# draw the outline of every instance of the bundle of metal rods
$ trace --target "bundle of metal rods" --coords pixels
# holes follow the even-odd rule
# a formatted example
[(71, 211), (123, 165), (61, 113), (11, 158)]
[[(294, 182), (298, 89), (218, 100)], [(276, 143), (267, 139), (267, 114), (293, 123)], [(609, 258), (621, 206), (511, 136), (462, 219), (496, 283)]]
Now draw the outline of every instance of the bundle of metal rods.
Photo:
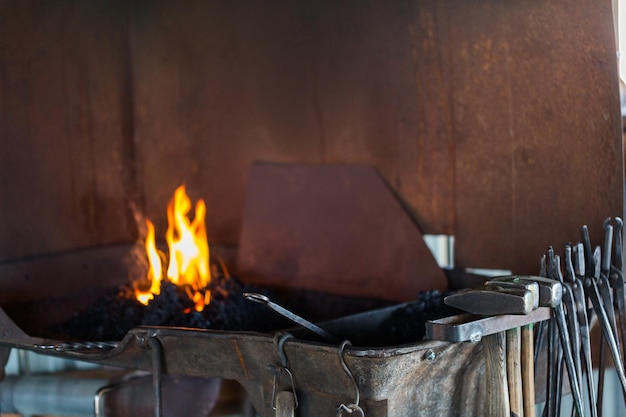
[[(581, 228), (581, 243), (565, 245), (563, 257), (556, 255), (552, 247), (541, 257), (540, 276), (560, 281), (563, 287), (562, 306), (564, 320), (560, 320), (556, 310), (554, 319), (539, 323), (535, 337), (535, 368), (545, 340), (547, 344), (547, 391), (543, 417), (553, 417), (561, 415), (561, 390), (565, 367), (568, 371), (568, 379), (574, 402), (573, 415), (602, 416), (606, 358), (606, 350), (611, 354), (626, 405), (626, 378), (624, 370), (624, 359), (626, 355), (626, 315), (624, 303), (623, 253), (622, 239), (623, 221), (619, 218), (607, 218), (604, 223), (604, 238), (603, 247), (592, 247), (587, 225)], [(599, 376), (597, 389), (594, 383), (590, 328), (597, 320), (602, 334), (599, 351)]]

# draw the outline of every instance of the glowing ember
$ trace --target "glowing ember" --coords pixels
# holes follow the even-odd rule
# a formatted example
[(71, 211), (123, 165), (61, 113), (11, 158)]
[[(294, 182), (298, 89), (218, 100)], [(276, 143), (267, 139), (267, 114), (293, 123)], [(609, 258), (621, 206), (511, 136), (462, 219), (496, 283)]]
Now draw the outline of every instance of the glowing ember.
[[(183, 287), (188, 296), (194, 303), (196, 311), (202, 311), (206, 305), (210, 303), (211, 294), (207, 287), (211, 279), (209, 265), (209, 247), (207, 241), (205, 221), (206, 206), (203, 200), (198, 200), (195, 207), (195, 216), (192, 222), (187, 216), (191, 208), (191, 202), (185, 191), (185, 187), (181, 185), (176, 190), (167, 208), (168, 226), (166, 236), (169, 252), (169, 260), (167, 266), (167, 279), (178, 286)], [(135, 290), (136, 299), (146, 305), (160, 292), (163, 270), (162, 260), (166, 257), (156, 249), (154, 227), (148, 219), (145, 245), (150, 267), (148, 273), (151, 286), (149, 291)]]

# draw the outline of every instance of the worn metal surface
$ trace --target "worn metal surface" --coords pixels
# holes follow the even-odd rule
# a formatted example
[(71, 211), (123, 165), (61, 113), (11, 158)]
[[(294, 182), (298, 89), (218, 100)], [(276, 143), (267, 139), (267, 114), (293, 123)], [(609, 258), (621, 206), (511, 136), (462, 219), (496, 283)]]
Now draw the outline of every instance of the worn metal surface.
[(412, 300), (420, 290), (447, 289), (446, 278), (424, 241), (420, 229), (377, 171), (366, 165), (340, 164), (322, 166), (295, 164), (254, 164), (250, 171), (237, 269), (246, 280), (263, 285), (301, 288), (345, 295), (372, 297), (398, 301)]
[(60, 0), (37, 5), (0, 0), (0, 89), (2, 96), (0, 103), (0, 135), (3, 151), (0, 157), (0, 188), (2, 196), (0, 207), (0, 260), (17, 259), (66, 250), (132, 240), (136, 233), (135, 221), (129, 201), (137, 201), (136, 175), (137, 167), (133, 159), (133, 132), (131, 82), (129, 75), (128, 14), (125, 0), (83, 2), (70, 0)]
[(531, 291), (517, 288), (481, 288), (461, 291), (446, 297), (444, 302), (448, 305), (469, 313), (480, 315), (521, 314), (527, 314), (535, 309), (535, 299)]
[[(362, 407), (367, 415), (407, 416), (426, 415), (456, 416), (479, 415), (483, 407), (484, 392), (479, 382), (483, 376), (482, 347), (471, 343), (454, 344), (432, 341), (382, 348), (353, 347), (345, 349), (344, 360), (358, 382)], [(246, 389), (256, 409), (264, 416), (272, 416), (271, 397), (273, 386), (273, 374), (267, 366), (280, 364), (281, 360), (272, 336), (252, 333), (242, 333), (170, 328), (137, 328), (130, 331), (117, 348), (107, 351), (56, 352), (38, 349), (37, 345), (50, 345), (53, 341), (27, 336), (0, 310), (0, 346), (13, 347), (108, 365), (150, 371), (152, 367), (151, 352), (146, 347), (146, 340), (156, 337), (163, 348), (163, 370), (166, 374), (199, 377), (217, 377), (236, 380)], [(334, 415), (339, 404), (349, 404), (354, 398), (354, 389), (338, 361), (338, 346), (314, 343), (299, 339), (291, 339), (285, 343), (284, 350), (290, 370), (294, 377), (299, 405), (298, 416)], [(352, 318), (363, 323), (363, 318)]]
[(503, 315), (487, 317), (480, 317), (475, 315), (465, 314), (428, 322), (426, 326), (426, 333), (429, 338), (435, 340), (443, 340), (455, 342), (470, 341), (468, 340), (477, 341), (485, 336), (534, 323), (550, 319), (552, 316), (551, 309), (547, 307), (541, 307), (528, 314), (512, 315)]
[[(22, 329), (36, 335), (38, 330), (45, 329), (61, 323), (93, 302), (109, 289), (118, 287), (145, 276), (145, 260), (141, 260), (145, 252), (140, 246), (124, 244), (54, 254), (18, 262), (0, 264), (0, 305)], [(39, 319), (33, 321), (33, 314)], [(54, 308), (49, 307), (52, 301)]]
[(475, 266), (506, 267), (517, 273), (537, 273), (536, 255), (544, 250), (548, 242), (555, 245), (578, 240), (579, 224), (599, 225), (592, 233), (595, 238), (604, 217), (623, 213), (622, 152), (615, 43), (611, 1), (526, 1), (504, 2), (492, 1), (470, 2), (460, 0), (445, 3), (453, 8), (444, 24), (449, 31), (451, 72), (454, 135), (456, 139), (455, 223), (457, 266)]
[(207, 226), (210, 242), (238, 245), (248, 171), (253, 160), (300, 163), (360, 163), (374, 166), (408, 206), (424, 232), (456, 235), (456, 266), (504, 268), (519, 273), (536, 273), (536, 256), (549, 243), (576, 241), (579, 224), (600, 224), (606, 216), (621, 214), (623, 203), (623, 170), (616, 58), (610, 0), (495, 1), (491, 0), (295, 2), (242, 0), (231, 2), (188, 1), (184, 7), (170, 1), (52, 1), (41, 7), (37, 3), (2, 0), (0, 4), (1, 141), (0, 175), (3, 203), (0, 207), (0, 259), (5, 260), (132, 239), (137, 235), (130, 203), (140, 206), (161, 231), (165, 228), (165, 206), (174, 188), (185, 181), (194, 199), (204, 197), (208, 204)]

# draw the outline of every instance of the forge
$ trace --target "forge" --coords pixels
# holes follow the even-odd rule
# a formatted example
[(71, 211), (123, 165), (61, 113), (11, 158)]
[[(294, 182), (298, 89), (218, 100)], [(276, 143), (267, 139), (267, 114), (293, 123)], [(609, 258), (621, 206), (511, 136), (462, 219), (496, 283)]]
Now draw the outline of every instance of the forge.
[[(395, 386), (404, 364), (417, 361), (415, 372), (432, 372), (433, 357), (445, 343), (437, 342), (422, 343), (426, 320), (442, 318), (459, 312), (443, 304), (443, 292), (447, 287), (444, 271), (438, 266), (409, 215), (377, 173), (371, 167), (346, 165), (318, 166), (260, 164), (252, 168), (250, 186), (255, 192), (248, 196), (244, 232), (246, 242), (240, 251), (239, 268), (242, 278), (231, 276), (218, 254), (211, 263), (204, 225), (204, 201), (197, 202), (194, 216), (188, 217), (192, 205), (183, 187), (178, 187), (168, 206), (167, 249), (157, 249), (154, 226), (146, 218), (147, 234), (140, 244), (54, 255), (5, 265), (3, 276), (7, 281), (24, 283), (19, 303), (4, 302), (3, 326), (7, 326), (6, 346), (132, 370), (152, 371), (162, 391), (167, 375), (185, 378), (214, 378), (234, 380), (243, 385), (257, 412), (270, 415), (276, 405), (276, 393), (291, 386), (300, 412), (311, 415), (353, 403), (340, 398), (357, 387), (349, 382), (340, 390), (324, 381), (329, 378), (347, 379), (343, 354), (361, 358), (363, 370), (373, 373), (359, 389), (357, 406), (403, 416), (412, 405), (402, 399), (411, 381)], [(244, 293), (261, 293), (312, 321), (321, 323), (334, 339), (322, 338), (262, 305), (247, 301)], [(435, 377), (444, 386), (455, 387), (467, 370), (460, 365), (481, 350), (474, 346), (455, 357), (456, 370)], [(445, 413), (458, 407), (442, 398), (435, 408)], [(390, 231), (388, 248), (377, 249), (371, 245)], [(81, 288), (75, 288), (75, 274), (66, 269), (81, 268)], [(481, 409), (480, 400), (465, 403), (462, 410)], [(293, 373), (286, 386), (285, 374), (272, 372), (272, 366)], [(346, 248), (342, 256), (353, 261), (339, 262), (336, 257), (342, 244)], [(286, 270), (277, 257), (300, 268)], [(426, 386), (417, 386), (415, 396), (427, 395)], [(208, 352), (212, 358), (205, 364), (196, 361)], [(387, 275), (386, 281), (376, 284), (371, 277)], [(345, 236), (347, 230), (367, 229), (366, 232)], [(295, 385), (294, 374), (309, 383)], [(482, 375), (480, 366), (474, 367), (474, 379)], [(289, 188), (285, 182), (287, 178), (299, 185)], [(286, 358), (303, 363), (289, 366)], [(330, 360), (331, 351), (342, 360)], [(54, 285), (61, 280), (68, 281), (59, 288)], [(280, 243), (289, 234), (288, 246)], [(118, 409), (115, 402), (104, 409)], [(325, 385), (321, 394), (314, 386)], [(319, 246), (325, 237), (328, 247)], [(108, 274), (119, 274), (113, 281)]]
[[(599, 244), (603, 219), (624, 213), (623, 143), (612, 1), (562, 2), (443, 0), (315, 2), (189, 1), (183, 5), (165, 1), (59, 0), (38, 4), (0, 0), (0, 197), (0, 351), (4, 360), (12, 349), (91, 362), (100, 366), (152, 373), (160, 388), (179, 378), (238, 381), (259, 416), (274, 415), (278, 392), (293, 392), (299, 417), (333, 414), (358, 400), (366, 415), (480, 415), (484, 409), (484, 351), (481, 343), (453, 343), (422, 340), (422, 322), (450, 314), (439, 301), (445, 292), (482, 284), (483, 279), (464, 272), (469, 268), (508, 270), (516, 274), (536, 274), (546, 246), (578, 241), (580, 225), (589, 224), (594, 245)], [(174, 289), (169, 258), (162, 266), (162, 294), (156, 294), (157, 273), (147, 260), (167, 254), (168, 200), (182, 183), (191, 202), (204, 201), (205, 225), (188, 216), (188, 226), (206, 234), (211, 249), (191, 280)], [(352, 344), (330, 343), (240, 296), (244, 292), (260, 293)], [(443, 271), (423, 241), (424, 234), (454, 237), (453, 269)], [(108, 409), (121, 416), (140, 395), (135, 393)], [(159, 396), (157, 389), (143, 412), (174, 396), (186, 403), (184, 393)], [(65, 325), (83, 320), (90, 332), (72, 334)], [(155, 232), (152, 255), (146, 254), (144, 238)], [(124, 297), (137, 289), (148, 306)], [(172, 316), (157, 305), (180, 304)], [(107, 320), (115, 332), (105, 331), (102, 322)], [(219, 395), (215, 383), (206, 391)]]

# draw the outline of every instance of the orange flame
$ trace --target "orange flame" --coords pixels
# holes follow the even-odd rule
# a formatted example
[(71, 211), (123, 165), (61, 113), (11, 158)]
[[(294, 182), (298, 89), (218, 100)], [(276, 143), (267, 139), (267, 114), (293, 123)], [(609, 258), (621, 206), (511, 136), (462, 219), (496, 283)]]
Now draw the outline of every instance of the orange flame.
[[(207, 287), (211, 279), (209, 265), (209, 248), (207, 240), (205, 221), (206, 205), (201, 199), (196, 203), (194, 220), (190, 222), (187, 216), (191, 208), (191, 201), (185, 191), (185, 186), (181, 185), (176, 190), (167, 208), (168, 226), (166, 237), (169, 250), (169, 260), (167, 270), (167, 279), (171, 282), (184, 288), (189, 297), (194, 303), (196, 311), (202, 311), (206, 305), (210, 303), (211, 294)], [(154, 227), (148, 219), (146, 223), (148, 228), (145, 245), (150, 267), (148, 273), (148, 278), (151, 282), (151, 288), (147, 291), (135, 290), (136, 299), (146, 305), (154, 296), (159, 294), (163, 271), (160, 254), (156, 248)]]

